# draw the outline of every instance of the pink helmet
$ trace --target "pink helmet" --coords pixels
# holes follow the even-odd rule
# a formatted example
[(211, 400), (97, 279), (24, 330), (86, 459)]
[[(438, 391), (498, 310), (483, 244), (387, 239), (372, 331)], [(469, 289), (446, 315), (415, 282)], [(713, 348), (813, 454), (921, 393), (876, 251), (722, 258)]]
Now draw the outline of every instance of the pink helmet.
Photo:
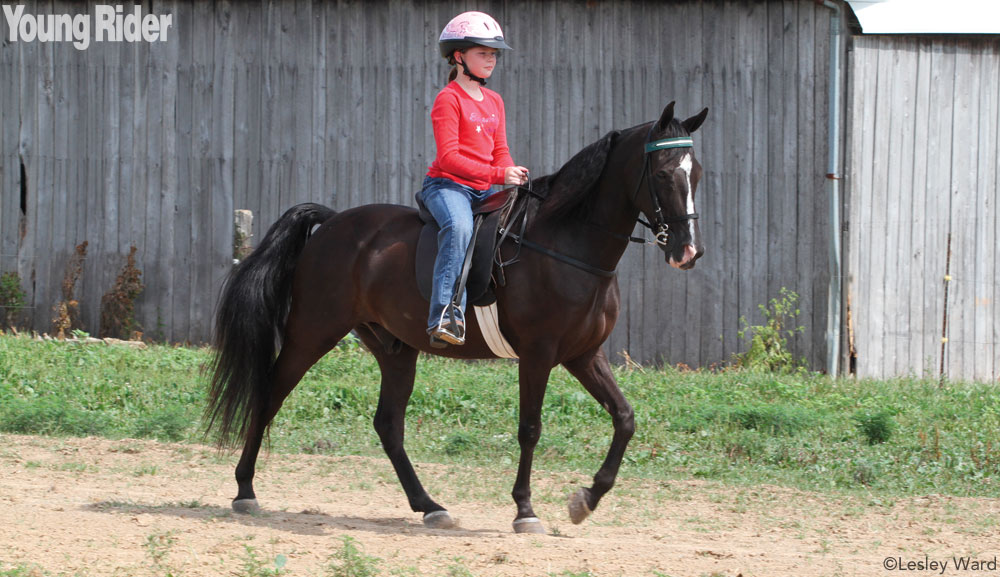
[(449, 58), (454, 51), (477, 45), (500, 49), (512, 49), (504, 40), (503, 33), (498, 22), (486, 13), (475, 11), (468, 11), (455, 16), (444, 28), (439, 38), (439, 46), (443, 57)]

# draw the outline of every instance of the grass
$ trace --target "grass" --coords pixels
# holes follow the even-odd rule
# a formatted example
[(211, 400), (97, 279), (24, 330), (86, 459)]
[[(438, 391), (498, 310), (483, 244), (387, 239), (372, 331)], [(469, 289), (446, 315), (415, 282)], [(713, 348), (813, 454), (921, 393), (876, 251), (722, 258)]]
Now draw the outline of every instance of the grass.
[(2, 563), (0, 563), (0, 577), (47, 577), (49, 573), (36, 566), (22, 564), (8, 568), (4, 568)]
[(343, 544), (341, 549), (333, 553), (328, 559), (325, 575), (332, 577), (375, 577), (381, 574), (378, 566), (381, 559), (365, 554), (358, 543), (354, 538), (344, 535), (341, 539)]
[(158, 573), (163, 573), (170, 574), (171, 570), (168, 563), (168, 558), (171, 548), (178, 542), (173, 532), (157, 532), (147, 536), (143, 546), (150, 558), (153, 569)]
[[(1000, 386), (901, 379), (886, 381), (837, 379), (801, 372), (776, 374), (750, 370), (718, 372), (616, 368), (616, 377), (636, 411), (636, 434), (625, 457), (624, 475), (661, 479), (705, 478), (743, 486), (769, 483), (809, 490), (873, 493), (889, 497), (933, 493), (963, 496), (996, 496), (1000, 491)], [(189, 442), (202, 441), (200, 422), (206, 379), (201, 370), (211, 354), (207, 350), (154, 345), (146, 350), (32, 340), (24, 337), (0, 336), (0, 431), (49, 435), (132, 437)], [(422, 357), (407, 420), (407, 449), (414, 461), (509, 469), (517, 463), (517, 365), (510, 362), (467, 362)], [(379, 370), (372, 356), (349, 343), (332, 351), (308, 373), (282, 408), (271, 431), (272, 451), (384, 456), (371, 423), (378, 400)], [(552, 372), (543, 414), (543, 435), (535, 455), (537, 469), (591, 473), (599, 467), (611, 438), (611, 419), (564, 369)]]
[(272, 561), (261, 557), (256, 548), (244, 543), (244, 550), (241, 555), (239, 561), (240, 571), (232, 573), (237, 577), (277, 577), (286, 574), (285, 567), (287, 563), (287, 557), (282, 554), (276, 555)]

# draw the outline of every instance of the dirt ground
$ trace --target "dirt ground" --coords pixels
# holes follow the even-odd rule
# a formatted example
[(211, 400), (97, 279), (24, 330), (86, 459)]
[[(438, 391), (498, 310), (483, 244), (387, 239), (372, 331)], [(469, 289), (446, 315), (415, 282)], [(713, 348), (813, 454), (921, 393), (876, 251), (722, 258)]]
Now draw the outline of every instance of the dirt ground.
[[(264, 513), (253, 516), (231, 514), (234, 455), (219, 455), (213, 448), (133, 440), (61, 439), (5, 435), (0, 436), (0, 571), (21, 568), (37, 575), (130, 576), (251, 576), (267, 574), (252, 564), (251, 556), (272, 570), (281, 555), (285, 575), (336, 576), (334, 554), (344, 551), (343, 537), (349, 535), (382, 575), (463, 576), (744, 576), (925, 575), (1000, 576), (995, 560), (1000, 553), (1000, 499), (969, 499), (934, 496), (881, 502), (875, 497), (833, 497), (768, 486), (736, 487), (701, 481), (652, 482), (624, 477), (589, 520), (572, 526), (566, 512), (566, 496), (588, 478), (584, 475), (537, 473), (534, 482), (536, 511), (549, 529), (549, 535), (515, 535), (510, 527), (515, 511), (508, 495), (514, 472), (487, 472), (437, 465), (418, 466), (425, 487), (461, 521), (459, 530), (428, 530), (409, 508), (386, 459), (271, 454), (261, 461), (256, 488)], [(954, 567), (963, 560), (980, 562), (979, 569)]]

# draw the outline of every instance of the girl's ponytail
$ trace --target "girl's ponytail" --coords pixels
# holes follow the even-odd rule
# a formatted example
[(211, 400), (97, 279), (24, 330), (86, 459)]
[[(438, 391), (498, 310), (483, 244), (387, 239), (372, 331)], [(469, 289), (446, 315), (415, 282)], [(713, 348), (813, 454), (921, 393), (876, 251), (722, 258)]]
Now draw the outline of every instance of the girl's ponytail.
[(448, 82), (454, 81), (457, 77), (458, 75), (458, 71), (457, 66), (453, 66), (451, 70), (448, 78)]

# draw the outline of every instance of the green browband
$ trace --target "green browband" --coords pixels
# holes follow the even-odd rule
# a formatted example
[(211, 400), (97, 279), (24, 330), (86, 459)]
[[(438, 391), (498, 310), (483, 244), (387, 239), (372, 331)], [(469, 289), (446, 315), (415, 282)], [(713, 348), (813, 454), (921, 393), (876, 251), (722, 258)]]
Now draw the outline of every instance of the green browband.
[(676, 138), (669, 138), (647, 143), (645, 146), (645, 152), (649, 153), (660, 150), (680, 148), (689, 148), (693, 147), (693, 139), (689, 137), (680, 137)]

